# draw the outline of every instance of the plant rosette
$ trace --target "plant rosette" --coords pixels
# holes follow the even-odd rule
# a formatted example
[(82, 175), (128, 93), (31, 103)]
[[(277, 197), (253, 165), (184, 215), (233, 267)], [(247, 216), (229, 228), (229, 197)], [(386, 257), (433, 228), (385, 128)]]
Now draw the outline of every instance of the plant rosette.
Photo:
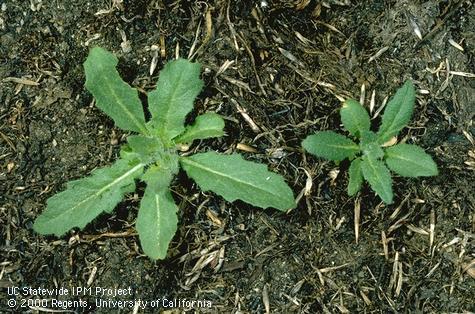
[(261, 208), (272, 207), (284, 211), (296, 206), (293, 192), (281, 176), (267, 170), (265, 165), (244, 160), (239, 154), (224, 155), (212, 151), (188, 156), (180, 156), (176, 149), (178, 145), (191, 143), (195, 140), (224, 136), (224, 120), (217, 113), (206, 113), (199, 115), (191, 125), (185, 125), (185, 120), (203, 86), (203, 81), (199, 78), (201, 65), (180, 59), (167, 63), (161, 72), (155, 89), (148, 94), (148, 109), (151, 115), (150, 121), (146, 121), (142, 104), (135, 89), (122, 80), (116, 69), (118, 59), (112, 54), (97, 46), (91, 50), (84, 64), (86, 79), (85, 86), (95, 99), (97, 106), (112, 119), (119, 128), (136, 133), (127, 137), (127, 143), (121, 149), (119, 159), (110, 166), (93, 171), (89, 177), (69, 182), (65, 190), (49, 198), (45, 210), (36, 220), (33, 227), (37, 233), (61, 236), (76, 226), (81, 229), (102, 213), (111, 213), (126, 193), (134, 192), (136, 179), (144, 181), (146, 186), (139, 208), (136, 226), (144, 253), (152, 259), (164, 259), (171, 241), (177, 229), (177, 216), (178, 208), (173, 199), (169, 186), (181, 167), (204, 191), (211, 190), (231, 202), (238, 199)]
[(402, 143), (385, 148), (385, 143), (393, 139), (409, 122), (413, 112), (415, 101), (415, 90), (412, 81), (408, 80), (400, 87), (392, 98), (387, 104), (383, 115), (381, 124), (377, 133), (370, 130), (371, 122), (367, 112), (359, 102), (351, 99), (345, 101), (340, 111), (341, 120), (345, 129), (355, 138), (359, 140), (358, 144), (346, 136), (330, 131), (322, 131), (308, 137), (301, 143), (304, 149), (315, 156), (338, 162), (347, 159), (351, 160), (349, 171), (349, 180), (347, 191), (350, 196), (355, 195), (360, 189), (364, 180), (368, 182), (373, 191), (387, 204), (391, 204), (393, 200), (392, 180), (390, 170), (401, 176), (408, 177), (434, 176), (438, 174), (437, 166), (431, 157), (419, 146)]

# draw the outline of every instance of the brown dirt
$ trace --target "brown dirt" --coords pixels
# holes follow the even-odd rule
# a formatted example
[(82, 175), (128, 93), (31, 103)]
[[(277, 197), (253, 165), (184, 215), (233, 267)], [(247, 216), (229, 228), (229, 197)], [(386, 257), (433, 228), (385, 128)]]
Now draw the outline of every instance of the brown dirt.
[[(6, 0), (0, 4), (0, 313), (37, 312), (41, 306), (9, 308), (7, 300), (14, 299), (20, 304), (29, 297), (8, 295), (7, 287), (58, 288), (89, 287), (132, 288), (133, 295), (124, 299), (155, 300), (159, 298), (212, 301), (212, 307), (193, 311), (216, 313), (262, 313), (269, 309), (275, 313), (382, 313), (395, 312), (430, 313), (475, 311), (473, 300), (475, 291), (474, 268), (475, 198), (473, 190), (475, 175), (474, 117), (475, 111), (475, 7), (472, 1), (333, 1), (143, 1), (32, 1)], [(182, 174), (174, 181), (173, 192), (180, 209), (180, 224), (166, 260), (154, 262), (143, 256), (133, 227), (141, 189), (123, 201), (112, 215), (102, 215), (83, 230), (76, 230), (62, 238), (40, 236), (32, 231), (32, 222), (45, 209), (46, 199), (64, 188), (66, 181), (82, 177), (114, 160), (124, 136), (111, 120), (92, 105), (92, 96), (85, 90), (82, 64), (91, 46), (100, 45), (120, 56), (119, 71), (130, 84), (146, 91), (155, 85), (158, 70), (150, 77), (151, 45), (159, 45), (159, 69), (177, 54), (201, 62), (206, 85), (196, 104), (196, 112), (215, 111), (227, 118), (227, 137), (194, 144), (193, 150), (235, 151), (239, 142), (256, 148), (257, 153), (242, 152), (248, 159), (267, 163), (271, 169), (284, 175), (297, 196), (304, 188), (309, 175), (313, 184), (310, 195), (300, 197), (299, 206), (287, 214), (253, 208), (241, 202), (231, 204), (211, 193), (203, 193)], [(386, 207), (366, 186), (355, 199), (346, 195), (347, 164), (337, 165), (302, 153), (300, 141), (317, 130), (331, 129), (341, 132), (338, 110), (341, 98), (360, 98), (362, 83), (366, 88), (365, 104), (368, 108), (373, 90), (377, 107), (408, 78), (413, 79), (418, 90), (417, 105), (412, 122), (399, 137), (423, 147), (436, 160), (441, 174), (431, 179), (394, 178), (395, 204)], [(94, 296), (83, 296), (89, 306), (67, 308), (76, 313), (132, 313), (130, 308), (96, 308)], [(242, 106), (260, 130), (255, 133), (236, 107)], [(137, 311), (150, 314), (172, 309), (162, 307)], [(359, 223), (355, 223), (354, 211), (359, 205), (361, 213)], [(416, 24), (421, 29), (422, 41), (413, 32)], [(217, 72), (229, 60), (232, 64), (223, 72)], [(359, 225), (358, 243), (355, 237), (355, 224)], [(79, 300), (77, 295), (63, 300)], [(127, 39), (130, 51), (122, 44)]]

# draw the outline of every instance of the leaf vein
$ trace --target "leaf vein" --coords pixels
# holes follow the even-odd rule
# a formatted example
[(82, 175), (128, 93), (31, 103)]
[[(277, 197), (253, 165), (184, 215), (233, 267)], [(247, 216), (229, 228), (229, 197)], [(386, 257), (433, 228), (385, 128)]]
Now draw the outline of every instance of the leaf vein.
[(110, 84), (106, 84), (106, 85), (113, 96), (116, 100), (116, 101), (120, 106), (126, 113), (132, 121), (138, 128), (138, 129), (142, 131), (142, 133), (147, 134), (148, 132), (146, 128), (137, 120), (135, 116), (127, 107), (122, 101), (120, 97), (117, 94)]
[(256, 189), (272, 195), (272, 193), (262, 188), (258, 185), (254, 185), (248, 182), (240, 180), (238, 178), (227, 175), (221, 172), (219, 172), (211, 168), (203, 166), (202, 164), (186, 158), (183, 158), (182, 161), (189, 164), (196, 166), (196, 167), (212, 173), (217, 175), (231, 180)]
[(63, 211), (60, 215), (56, 217), (61, 217), (67, 214), (69, 215), (69, 212), (78, 208), (92, 199), (98, 197), (111, 187), (117, 184), (121, 181), (125, 179), (127, 177), (133, 174), (135, 171), (144, 166), (144, 164), (139, 164), (134, 167), (122, 175), (100, 189), (96, 192), (87, 197), (83, 200), (79, 202), (75, 205), (69, 208), (69, 211)]

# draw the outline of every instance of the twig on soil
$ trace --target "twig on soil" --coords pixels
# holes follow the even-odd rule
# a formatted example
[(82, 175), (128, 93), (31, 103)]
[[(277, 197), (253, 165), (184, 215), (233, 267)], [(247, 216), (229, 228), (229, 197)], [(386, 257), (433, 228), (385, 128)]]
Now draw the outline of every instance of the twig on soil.
[(471, 78), (475, 78), (475, 74), (466, 72), (454, 71), (449, 71), (449, 74), (452, 75), (461, 76)]
[(253, 93), (253, 92), (247, 83), (241, 81), (237, 79), (230, 77), (226, 75), (222, 74), (221, 77), (222, 77), (227, 81), (230, 83), (235, 85), (239, 87), (240, 88), (246, 89), (248, 92)]
[(97, 266), (95, 266), (93, 267), (86, 284), (88, 287), (92, 284), (94, 280), (98, 269)]
[(371, 97), (369, 111), (370, 109), (370, 113), (371, 115), (374, 109), (375, 103), (375, 93), (376, 93), (374, 89), (373, 89)]
[(201, 23), (201, 21), (199, 22), (195, 36), (195, 39), (191, 48), (188, 55), (188, 59), (192, 60), (203, 47), (208, 43), (211, 38), (212, 34), (212, 22), (211, 9), (206, 5), (207, 9), (206, 10), (205, 16), (206, 28), (206, 33), (204, 38), (201, 44), (198, 49), (194, 52), (193, 52), (197, 42)]
[(259, 151), (253, 147), (249, 145), (243, 143), (239, 143), (236, 145), (236, 149), (239, 150), (251, 153), (256, 153)]
[(235, 61), (234, 60), (230, 61), (231, 60), (226, 59), (220, 67), (216, 72), (215, 77), (216, 78), (220, 75), (224, 73), (230, 66), (234, 64)]
[(179, 40), (176, 44), (175, 49), (175, 59), (179, 59), (180, 57), (180, 43)]
[[(209, 247), (200, 251), (201, 256), (200, 257), (193, 267), (191, 271), (185, 274), (187, 278), (184, 284), (181, 284), (181, 287), (186, 290), (190, 290), (190, 285), (200, 278), (203, 269), (208, 265), (212, 268), (214, 273), (220, 270), (224, 262), (225, 248), (224, 244), (219, 250), (210, 251), (213, 246), (213, 248), (218, 244), (214, 243)], [(180, 262), (185, 256), (188, 256), (189, 252), (180, 258)]]
[(420, 28), (417, 23), (414, 16), (408, 12), (406, 12), (406, 15), (410, 25), (411, 25), (412, 29), (415, 34), (419, 39), (420, 40), (424, 39), (423, 38)]
[(264, 305), (265, 311), (266, 314), (270, 313), (270, 305), (268, 291), (267, 284), (264, 284), (264, 286), (262, 292), (262, 300)]
[(33, 86), (38, 86), (40, 85), (38, 82), (23, 78), (11, 77), (7, 77), (2, 80), (4, 82), (13, 82), (19, 84)]
[(337, 33), (343, 36), (344, 37), (346, 37), (344, 33), (343, 33), (335, 27), (334, 26), (327, 23), (323, 22), (319, 20), (315, 21), (311, 21), (315, 24), (320, 24)]
[(435, 228), (436, 220), (435, 213), (434, 209), (431, 209), (430, 215), (430, 219), (429, 238), (429, 248), (432, 253), (432, 250), (431, 250), (433, 246), (435, 233)]
[(398, 277), (400, 267), (399, 264), (400, 264), (399, 257), (400, 253), (397, 251), (396, 250), (394, 260), (393, 262), (392, 275), (390, 279), (389, 286), (389, 290), (397, 290), (399, 275)]
[(354, 208), (354, 224), (355, 240), (356, 244), (358, 244), (359, 236), (360, 216), (360, 200), (358, 197), (355, 201)]
[(394, 301), (389, 298), (383, 290), (377, 279), (375, 277), (371, 270), (367, 265), (366, 267), (367, 269), (380, 292), (386, 300), (392, 309), (396, 312), (395, 305)]
[(461, 51), (464, 52), (464, 48), (459, 44), (452, 39), (449, 39), (449, 42), (452, 46)]
[(369, 58), (368, 63), (370, 63), (380, 57), (383, 53), (389, 49), (389, 46), (386, 46), (384, 47), (379, 50), (373, 55)]
[[(475, 141), (472, 135), (465, 130), (462, 130), (462, 132), (467, 139), (471, 144), (473, 146), (475, 146)], [(474, 158), (475, 158), (475, 156), (471, 156)]]
[(421, 235), (426, 236), (430, 235), (430, 233), (422, 228), (418, 227), (415, 226), (411, 224), (408, 224), (406, 225), (407, 229), (408, 229), (413, 232)]
[(152, 55), (152, 59), (149, 70), (149, 75), (152, 76), (155, 70), (158, 63), (158, 46), (156, 45), (152, 45), (151, 47)]
[(425, 276), (425, 278), (429, 278), (435, 271), (439, 266), (440, 266), (441, 262), (438, 262), (434, 267), (430, 269), (430, 270)]
[(129, 231), (114, 233), (105, 233), (97, 235), (83, 235), (79, 240), (80, 242), (84, 242), (88, 243), (97, 241), (98, 239), (105, 238), (116, 238), (127, 237), (136, 236), (137, 234), (138, 233), (132, 231), (132, 229)]
[(366, 96), (366, 87), (364, 83), (361, 85), (360, 92), (360, 101), (359, 101), (362, 106), (364, 107), (365, 100)]
[(161, 57), (164, 59), (166, 59), (166, 45), (165, 36), (162, 34), (161, 34), (159, 39), (160, 43), (160, 49)]
[(278, 49), (282, 55), (292, 62), (293, 62), (300, 66), (300, 67), (304, 67), (304, 64), (300, 61), (289, 51), (282, 48), (278, 47)]
[(253, 70), (254, 73), (260, 89), (262, 93), (266, 98), (267, 96), (267, 94), (264, 88), (257, 71), (256, 68), (255, 60), (253, 55), (252, 52), (244, 39), (244, 36), (240, 36), (238, 33), (237, 36), (243, 44), (248, 54), (251, 61), (252, 66)]
[(231, 1), (228, 1), (228, 3), (226, 11), (226, 20), (232, 36), (234, 44), (234, 47), (236, 51), (237, 52), (241, 51), (236, 38), (236, 31), (234, 27), (234, 24), (231, 22), (229, 14), (230, 4)]
[(385, 256), (385, 260), (389, 260), (388, 240), (384, 231), (381, 231), (381, 236), (383, 248), (384, 256)]
[(215, 239), (211, 242), (209, 246), (203, 249), (199, 248), (193, 250), (183, 255), (179, 258), (179, 262), (182, 263), (186, 261), (187, 259), (191, 259), (196, 258), (208, 253), (209, 251), (213, 249), (220, 244), (234, 237), (228, 236), (222, 236)]
[(351, 263), (347, 263), (337, 266), (321, 268), (319, 270), (322, 274), (325, 273), (330, 272), (341, 269), (341, 268), (348, 267), (346, 266), (351, 265)]
[[(262, 216), (260, 216), (261, 221), (278, 237), (280, 237), (280, 235), (278, 231)], [(264, 253), (261, 252), (257, 254), (259, 254), (259, 255)], [(270, 246), (273, 248), (273, 245)], [(256, 256), (257, 258), (257, 255)]]
[(302, 168), (304, 171), (307, 177), (306, 182), (304, 189), (304, 194), (305, 196), (309, 196), (311, 194), (311, 190), (313, 185), (313, 179), (309, 171), (306, 170), (308, 169)]
[(235, 106), (237, 110), (255, 133), (260, 133), (261, 130), (249, 115), (245, 109), (241, 106), (240, 105), (234, 98), (230, 98), (230, 100)]
[(11, 141), (4, 133), (0, 132), (0, 137), (2, 137), (7, 144), (11, 147), (14, 152), (16, 152), (16, 148), (14, 144)]
[(442, 20), (439, 19), (435, 26), (425, 35), (421, 38), (421, 41), (416, 44), (414, 48), (419, 49), (423, 45), (428, 43), (429, 39), (433, 37), (445, 23), (451, 16), (457, 12), (457, 11), (465, 1), (461, 0), (454, 4), (453, 6), (445, 15), (442, 19)]
[(343, 95), (336, 94), (336, 86), (333, 84), (322, 81), (318, 79), (314, 79), (311, 75), (304, 70), (303, 69), (299, 69), (295, 66), (290, 63), (286, 65), (289, 66), (292, 70), (303, 78), (308, 81), (324, 88), (338, 99), (338, 100), (343, 101), (348, 98), (350, 98), (350, 93), (343, 91)]
[(374, 115), (373, 115), (371, 119), (375, 119), (381, 112), (384, 108), (389, 98), (389, 96), (386, 96), (383, 100), (382, 104), (381, 105), (376, 111)]
[(475, 259), (473, 259), (468, 263), (466, 263), (461, 266), (463, 266), (462, 271), (467, 273), (471, 278), (475, 279)]
[(282, 293), (282, 297), (283, 296), (289, 300), (289, 301), (298, 306), (302, 303), (296, 298), (295, 297), (293, 298), (287, 294), (286, 293)]
[(395, 219), (398, 215), (402, 207), (408, 200), (410, 196), (410, 192), (403, 200), (399, 205), (393, 212), (390, 216), (391, 221), (392, 220)]
[(388, 228), (387, 233), (388, 231), (388, 235), (392, 233), (394, 231), (400, 227), (404, 225), (409, 221), (407, 219), (410, 215), (410, 213), (407, 214), (397, 221), (392, 225)]
[(199, 20), (198, 23), (195, 33), (195, 36), (192, 44), (189, 51), (188, 56), (187, 58), (191, 60), (192, 56), (194, 53), (195, 48), (198, 42), (198, 38), (200, 31), (201, 24), (201, 20)]

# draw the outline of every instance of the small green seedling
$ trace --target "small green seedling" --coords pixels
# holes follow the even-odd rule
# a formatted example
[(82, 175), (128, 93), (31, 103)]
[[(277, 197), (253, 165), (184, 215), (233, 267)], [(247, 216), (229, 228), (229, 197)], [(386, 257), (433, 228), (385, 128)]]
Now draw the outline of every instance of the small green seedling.
[(283, 211), (296, 206), (292, 191), (281, 176), (267, 170), (267, 166), (244, 160), (239, 154), (224, 155), (213, 152), (199, 153), (184, 157), (177, 153), (177, 145), (190, 143), (194, 140), (223, 136), (224, 120), (216, 113), (206, 113), (197, 117), (192, 125), (184, 126), (185, 118), (193, 108), (193, 103), (203, 86), (200, 76), (200, 65), (181, 59), (170, 62), (162, 70), (155, 90), (148, 94), (148, 109), (152, 117), (149, 121), (145, 120), (142, 104), (136, 91), (121, 79), (116, 69), (118, 58), (99, 47), (92, 49), (84, 65), (86, 77), (85, 86), (93, 95), (99, 108), (112, 118), (117, 126), (125, 130), (138, 133), (127, 138), (127, 143), (121, 148), (120, 157), (113, 165), (93, 171), (89, 177), (69, 182), (66, 190), (47, 199), (47, 209), (36, 219), (33, 227), (38, 233), (60, 236), (75, 227), (83, 228), (102, 212), (111, 213), (124, 195), (135, 190), (135, 182), (138, 178), (147, 184), (139, 208), (136, 226), (144, 253), (152, 259), (162, 259), (166, 257), (168, 247), (177, 229), (177, 207), (168, 188), (180, 167), (204, 190), (211, 190), (230, 202), (238, 199), (261, 208), (273, 207)]
[(415, 101), (415, 90), (412, 82), (408, 80), (396, 93), (386, 106), (378, 133), (370, 131), (370, 118), (367, 112), (358, 101), (350, 100), (345, 101), (340, 111), (341, 119), (346, 130), (360, 141), (359, 145), (349, 138), (331, 131), (323, 131), (307, 137), (302, 144), (305, 150), (314, 155), (338, 162), (347, 158), (352, 160), (349, 169), (349, 182), (347, 190), (349, 195), (355, 195), (360, 189), (364, 178), (368, 181), (371, 187), (385, 203), (391, 204), (393, 199), (392, 182), (388, 168), (398, 174), (407, 177), (434, 176), (438, 174), (437, 166), (430, 156), (421, 148), (415, 145), (399, 144), (386, 148), (385, 144), (398, 134), (401, 129), (407, 125), (411, 118)]

